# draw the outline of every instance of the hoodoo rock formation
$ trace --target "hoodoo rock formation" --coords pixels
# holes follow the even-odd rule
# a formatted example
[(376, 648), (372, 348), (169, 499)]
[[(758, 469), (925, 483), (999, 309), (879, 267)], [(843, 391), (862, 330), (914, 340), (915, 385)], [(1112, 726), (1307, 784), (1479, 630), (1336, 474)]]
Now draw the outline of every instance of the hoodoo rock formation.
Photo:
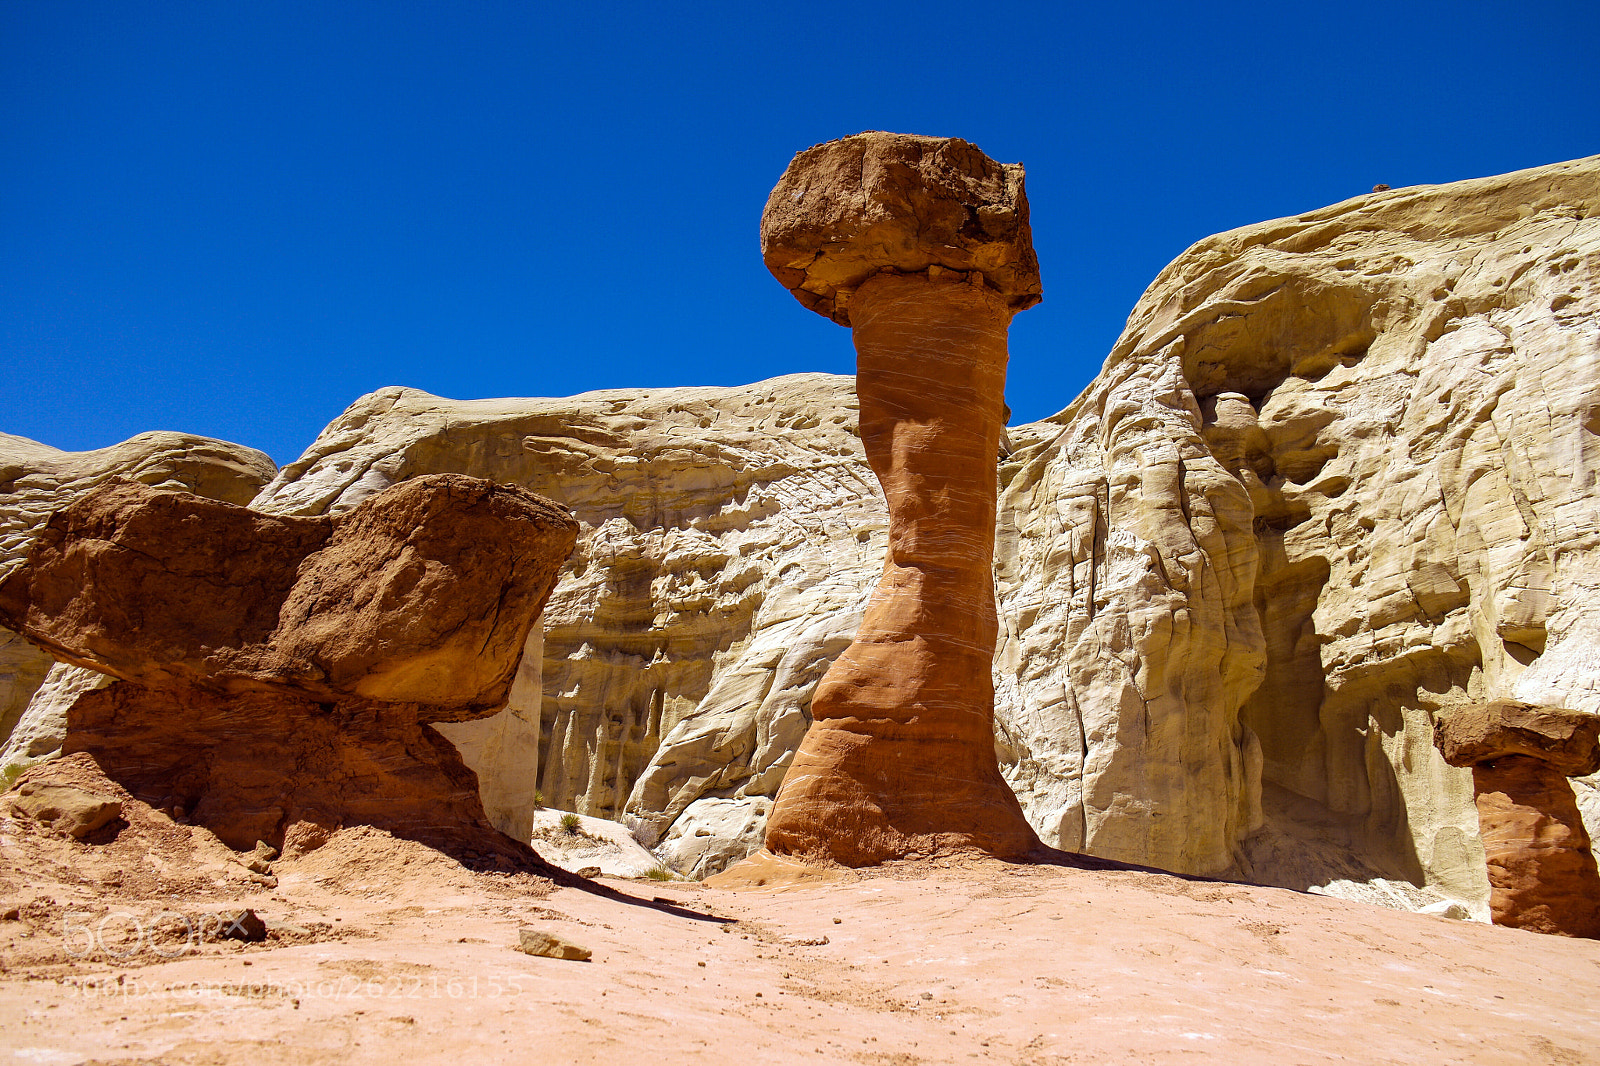
[(193, 685), (224, 693), (282, 685), (321, 699), (350, 696), (452, 708), (439, 719), (476, 716), (505, 702), (525, 639), (576, 533), (566, 512), (529, 492), (452, 474), (406, 482), (344, 518), (282, 518), (184, 493), (155, 491), (131, 480), (108, 483), (56, 514), (38, 537), (25, 567), (0, 583), (0, 618), (61, 658), (139, 683)]
[[(1600, 714), (1600, 302), (1600, 158), (1446, 185), (1394, 189), (1208, 238), (1175, 259), (1143, 295), (1099, 376), (1058, 416), (1010, 429), (1000, 463), (995, 562), (1000, 637), (993, 665), (996, 745), (1001, 771), (1045, 844), (1181, 871), (1219, 873), (1414, 907), (1452, 898), (1487, 916), (1489, 891), (1471, 770), (1449, 766), (1433, 745), (1434, 714), (1502, 697)], [(683, 872), (712, 873), (759, 845), (774, 796), (808, 724), (815, 684), (855, 634), (887, 549), (887, 506), (857, 437), (853, 381), (812, 373), (732, 388), (617, 390), (569, 398), (456, 401), (391, 387), (354, 402), (251, 506), (266, 515), (342, 515), (390, 485), (425, 473), (456, 472), (524, 486), (573, 510), (581, 533), (544, 616), (542, 687), (531, 667), (500, 715), (440, 729), (495, 728), (499, 752), (538, 750), (479, 775), (567, 810), (638, 821), (638, 833)], [(1592, 838), (1600, 824), (1600, 789), (1572, 780)]]
[(992, 665), (997, 634), (992, 571), (996, 498), (995, 465), (1004, 424), (1008, 326), (1013, 313), (1040, 300), (1021, 167), (998, 165), (965, 141), (867, 132), (797, 154), (768, 200), (760, 231), (768, 268), (808, 307), (851, 327), (857, 351), (861, 438), (868, 463), (884, 488), (889, 514), (889, 543), (884, 569), (854, 640), (828, 671), (813, 695), (810, 725), (767, 821), (766, 846), (772, 852), (857, 866), (964, 846), (1011, 858), (1040, 847), (999, 769), (994, 749)]
[(485, 821), (473, 775), (428, 723), (479, 718), (505, 703), (527, 638), (577, 534), (567, 513), (527, 491), (455, 474), (409, 480), (341, 517), (284, 518), (119, 479), (86, 494), (48, 519), (25, 564), (0, 583), (0, 621), (64, 659), (123, 679), (79, 698), (69, 710), (65, 753), (89, 752), (104, 771), (138, 799), (205, 825), (236, 849), (353, 824), (370, 824), (453, 852), (513, 858), (522, 853)]
[(1560, 708), (1536, 707), (1513, 700), (1497, 700), (1487, 704), (1453, 709), (1436, 721), (1436, 743), (1448, 764), (1472, 768), (1481, 833), (1487, 857), (1493, 922), (1540, 932), (1600, 939), (1600, 871), (1567, 778), (1600, 772), (1600, 715), (1582, 714)]

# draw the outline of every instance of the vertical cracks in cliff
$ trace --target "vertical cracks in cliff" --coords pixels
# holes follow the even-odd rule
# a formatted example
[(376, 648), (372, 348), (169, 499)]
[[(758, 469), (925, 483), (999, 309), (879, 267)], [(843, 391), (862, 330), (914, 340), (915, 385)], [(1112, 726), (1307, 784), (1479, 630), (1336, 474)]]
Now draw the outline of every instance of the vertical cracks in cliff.
[(1090, 623), (1095, 619), (1097, 607), (1098, 577), (1099, 570), (1104, 561), (1106, 540), (1108, 537), (1111, 518), (1111, 505), (1109, 480), (1103, 483), (1105, 491), (1105, 500), (1103, 512), (1101, 507), (1098, 489), (1096, 494), (1094, 526), (1091, 532), (1091, 550), (1087, 613)]

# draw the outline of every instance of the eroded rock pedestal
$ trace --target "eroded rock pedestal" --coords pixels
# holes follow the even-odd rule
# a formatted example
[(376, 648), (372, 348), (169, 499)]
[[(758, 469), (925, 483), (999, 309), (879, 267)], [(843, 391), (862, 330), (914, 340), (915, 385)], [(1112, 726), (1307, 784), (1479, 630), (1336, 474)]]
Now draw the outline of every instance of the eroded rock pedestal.
[[(993, 664), (998, 762), (1045, 843), (1116, 860), (1420, 908), (1447, 897), (1486, 917), (1489, 893), (1470, 771), (1449, 767), (1433, 748), (1433, 710), (1502, 696), (1600, 714), (1600, 433), (1600, 156), (1513, 174), (1377, 193), (1203, 239), (1154, 278), (1097, 378), (1058, 416), (1009, 429), (1001, 463), (995, 570), (1001, 633)], [(886, 555), (887, 509), (858, 441), (854, 379), (809, 373), (733, 388), (630, 389), (559, 399), (450, 400), (392, 387), (358, 400), (251, 506), (267, 514), (341, 513), (400, 479), (447, 470), (521, 485), (573, 508), (583, 531), (546, 613), (543, 709), (517, 708), (540, 742), (538, 787), (551, 807), (640, 822), (675, 870), (699, 875), (743, 858), (763, 837), (771, 802), (806, 729), (815, 685), (854, 636)], [(916, 226), (891, 213), (893, 162), (871, 164), (859, 211), (887, 246), (905, 247)], [(825, 290), (797, 241), (797, 267), (774, 260), (801, 300)], [(1573, 780), (1591, 837), (1600, 837), (1600, 777)], [(812, 200), (803, 176), (781, 194), (806, 214)], [(961, 208), (939, 232), (945, 243), (976, 216)], [(866, 153), (831, 164), (861, 175)], [(932, 272), (927, 254), (896, 269)], [(1000, 225), (1004, 180), (987, 220)]]
[(1443, 714), (1436, 723), (1436, 741), (1447, 763), (1471, 767), (1491, 889), (1490, 908), (1495, 924), (1576, 937), (1600, 938), (1600, 873), (1568, 778), (1600, 771), (1600, 716), (1503, 700)]
[(487, 824), (473, 774), (429, 722), (470, 720), (493, 713), (505, 702), (525, 642), (577, 533), (564, 510), (524, 490), (451, 473), (405, 481), (340, 517), (284, 518), (128, 481), (109, 482), (51, 517), (24, 567), (0, 584), (0, 620), (65, 660), (111, 674), (121, 682), (81, 696), (69, 711), (65, 753), (87, 752), (135, 798), (211, 829), (229, 846), (246, 849), (260, 839), (278, 847), (300, 827), (376, 826), (470, 859), (531, 857), (531, 853)]
[(768, 268), (808, 307), (852, 327), (857, 350), (861, 437), (868, 461), (884, 489), (890, 521), (888, 557), (856, 638), (817, 685), (812, 719), (769, 818), (765, 843), (770, 852), (858, 865), (964, 847), (1017, 857), (1040, 847), (999, 770), (994, 748), (992, 662), (997, 633), (992, 573), (998, 441), (1004, 426), (1008, 323), (1015, 311), (1037, 302), (1039, 290), (1019, 167), (1000, 166), (963, 141), (871, 133), (825, 144), (798, 155), (770, 198), (761, 230)]

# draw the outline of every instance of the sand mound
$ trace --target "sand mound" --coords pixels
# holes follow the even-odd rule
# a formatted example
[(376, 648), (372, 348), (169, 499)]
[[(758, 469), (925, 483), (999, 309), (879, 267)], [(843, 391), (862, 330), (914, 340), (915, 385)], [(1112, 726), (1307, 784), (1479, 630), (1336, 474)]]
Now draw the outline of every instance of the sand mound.
[[(362, 903), (433, 902), (462, 896), (543, 899), (552, 889), (550, 880), (528, 872), (474, 872), (434, 848), (362, 825), (330, 832), (296, 825), (288, 855), (269, 862), (265, 854), (232, 851), (205, 827), (184, 824), (136, 799), (103, 773), (91, 755), (80, 753), (29, 769), (0, 800), (0, 971), (58, 975), (88, 965), (147, 966), (190, 955), (223, 954), (367, 934), (335, 925), (335, 911)], [(120, 816), (79, 839), (16, 808), (13, 802), (29, 784), (121, 803)], [(217, 917), (245, 909), (255, 910), (269, 931), (259, 946), (217, 936)]]
[(286, 845), (286, 856), (273, 866), (286, 893), (295, 894), (310, 887), (341, 895), (392, 901), (436, 901), (449, 896), (486, 891), (543, 898), (552, 888), (550, 880), (528, 872), (474, 871), (434, 848), (367, 825), (340, 829), (310, 851)]
[(77, 754), (31, 768), (18, 779), (17, 790), (27, 784), (63, 786), (121, 801), (121, 816), (80, 842), (14, 812), (0, 796), (0, 898), (15, 899), (51, 894), (84, 901), (109, 897), (148, 898), (159, 896), (229, 896), (270, 886), (271, 879), (246, 869), (239, 856), (203, 827), (185, 825), (133, 798), (115, 782), (106, 777), (89, 754)]

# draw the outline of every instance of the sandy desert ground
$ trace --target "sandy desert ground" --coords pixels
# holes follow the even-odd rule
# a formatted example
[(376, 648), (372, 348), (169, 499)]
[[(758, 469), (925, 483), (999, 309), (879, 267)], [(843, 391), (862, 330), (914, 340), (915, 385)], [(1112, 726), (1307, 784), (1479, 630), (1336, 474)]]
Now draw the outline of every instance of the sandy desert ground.
[[(934, 859), (859, 872), (808, 872), (768, 860), (703, 883), (608, 879), (562, 886), (526, 873), (470, 872), (440, 854), (369, 828), (344, 830), (318, 850), (276, 861), (269, 878), (250, 873), (205, 831), (163, 822), (160, 812), (131, 808), (117, 837), (77, 844), (16, 819), (0, 819), (1, 1021), (8, 1039), (0, 1063), (562, 1063), (690, 1062), (997, 1063), (1591, 1063), (1600, 1061), (1600, 944), (1387, 910), (1313, 895), (1129, 869)], [(273, 929), (256, 945), (189, 933), (185, 927), (235, 905), (252, 907)], [(549, 931), (593, 950), (588, 963), (533, 957), (512, 949), (522, 925)]]

